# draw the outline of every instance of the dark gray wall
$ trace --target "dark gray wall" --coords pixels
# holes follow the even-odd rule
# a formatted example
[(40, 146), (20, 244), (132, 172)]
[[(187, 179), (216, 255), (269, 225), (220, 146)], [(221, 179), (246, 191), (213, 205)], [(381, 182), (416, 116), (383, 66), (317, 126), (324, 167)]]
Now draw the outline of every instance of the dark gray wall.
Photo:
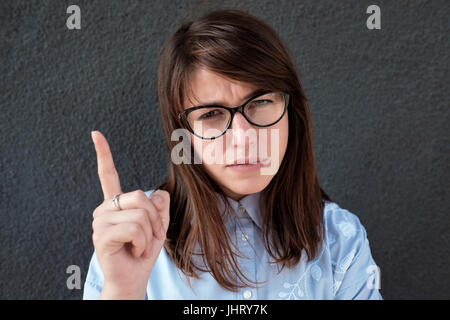
[[(165, 178), (167, 153), (160, 123), (156, 92), (156, 76), (159, 48), (183, 15), (208, 9), (204, 4), (192, 10), (193, 1), (56, 1), (2, 0), (0, 4), (0, 148), (1, 152), (0, 183), (1, 236), (0, 257), (0, 299), (80, 299), (83, 290), (68, 290), (66, 268), (73, 264), (81, 266), (83, 283), (93, 248), (91, 241), (91, 213), (103, 200), (97, 175), (95, 153), (90, 137), (90, 130), (100, 129), (109, 140), (125, 193), (139, 188), (146, 190)], [(385, 299), (450, 298), (449, 137), (449, 28), (450, 4), (447, 0), (413, 1), (273, 1), (213, 1), (213, 8), (231, 7), (246, 10), (264, 19), (278, 31), (293, 53), (311, 106), (314, 123), (314, 143), (320, 179), (324, 189), (343, 207), (358, 215), (366, 228), (375, 260), (381, 268), (381, 291)], [(72, 3), (81, 7), (81, 30), (66, 30), (66, 9)], [(381, 30), (368, 30), (366, 9), (371, 3), (381, 6)]]

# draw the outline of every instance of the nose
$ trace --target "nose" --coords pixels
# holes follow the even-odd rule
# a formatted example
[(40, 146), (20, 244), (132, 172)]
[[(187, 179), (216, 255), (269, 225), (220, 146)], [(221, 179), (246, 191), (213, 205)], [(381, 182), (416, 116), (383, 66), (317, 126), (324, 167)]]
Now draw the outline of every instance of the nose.
[[(229, 129), (232, 129), (233, 145), (234, 146), (248, 147), (248, 144), (253, 144), (254, 139), (250, 139), (251, 131), (257, 131), (253, 127), (245, 118), (241, 113), (237, 112), (234, 116), (233, 120)], [(252, 140), (249, 142), (247, 142), (248, 139)]]

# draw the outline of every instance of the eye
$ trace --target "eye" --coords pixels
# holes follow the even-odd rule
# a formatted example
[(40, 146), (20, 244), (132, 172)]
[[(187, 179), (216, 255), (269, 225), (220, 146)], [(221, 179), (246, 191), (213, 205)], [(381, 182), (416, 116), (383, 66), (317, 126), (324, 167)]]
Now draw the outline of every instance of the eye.
[(273, 103), (273, 101), (268, 99), (263, 99), (259, 100), (255, 100), (251, 102), (249, 106), (252, 107), (264, 106), (269, 104)]
[(219, 115), (222, 113), (220, 110), (214, 109), (216, 110), (211, 110), (203, 114), (199, 117), (200, 120), (204, 119), (208, 119)]
[(274, 102), (271, 100), (267, 100), (268, 99), (264, 100), (260, 100), (252, 101), (258, 105), (261, 104)]

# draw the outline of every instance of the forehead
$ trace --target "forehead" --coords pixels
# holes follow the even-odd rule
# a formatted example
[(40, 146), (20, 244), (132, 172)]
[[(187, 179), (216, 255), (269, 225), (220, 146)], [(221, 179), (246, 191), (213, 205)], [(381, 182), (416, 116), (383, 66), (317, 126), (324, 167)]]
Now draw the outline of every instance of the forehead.
[(256, 89), (256, 86), (249, 83), (227, 78), (221, 75), (212, 72), (202, 68), (197, 70), (192, 74), (190, 86), (190, 91), (188, 90), (187, 97), (184, 97), (184, 109), (197, 105), (209, 104), (213, 102), (223, 102), (220, 104), (227, 106), (233, 106), (242, 103), (244, 97)]

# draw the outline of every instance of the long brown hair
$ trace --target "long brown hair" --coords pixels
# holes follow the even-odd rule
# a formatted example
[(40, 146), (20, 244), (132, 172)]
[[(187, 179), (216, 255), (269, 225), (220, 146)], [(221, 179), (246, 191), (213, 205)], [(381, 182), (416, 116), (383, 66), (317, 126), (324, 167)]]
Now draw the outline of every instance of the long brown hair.
[[(289, 135), (287, 149), (279, 169), (267, 187), (261, 192), (260, 203), (263, 224), (262, 229), (265, 248), (277, 264), (281, 264), (281, 268), (296, 266), (304, 249), (310, 261), (318, 254), (323, 238), (323, 216), (324, 200), (331, 201), (319, 185), (313, 153), (312, 128), (309, 106), (290, 54), (285, 45), (274, 30), (259, 18), (239, 10), (216, 10), (192, 21), (183, 22), (162, 47), (158, 72), (158, 96), (163, 126), (169, 149), (169, 164), (167, 181), (157, 187), (169, 191), (171, 199), (170, 221), (165, 248), (177, 267), (189, 277), (199, 278), (197, 271), (210, 272), (220, 285), (229, 290), (235, 291), (245, 286), (254, 287), (249, 279), (240, 271), (236, 258), (240, 254), (231, 248), (232, 242), (227, 232), (217, 204), (220, 199), (227, 205), (225, 195), (217, 184), (209, 177), (200, 164), (174, 164), (170, 159), (170, 151), (179, 142), (171, 140), (172, 131), (183, 127), (177, 113), (184, 109), (184, 100), (192, 91), (190, 78), (195, 70), (202, 67), (228, 78), (252, 84), (262, 89), (286, 91), (290, 94), (290, 103), (288, 107)], [(197, 264), (193, 258), (196, 245), (201, 248), (203, 264)]]

